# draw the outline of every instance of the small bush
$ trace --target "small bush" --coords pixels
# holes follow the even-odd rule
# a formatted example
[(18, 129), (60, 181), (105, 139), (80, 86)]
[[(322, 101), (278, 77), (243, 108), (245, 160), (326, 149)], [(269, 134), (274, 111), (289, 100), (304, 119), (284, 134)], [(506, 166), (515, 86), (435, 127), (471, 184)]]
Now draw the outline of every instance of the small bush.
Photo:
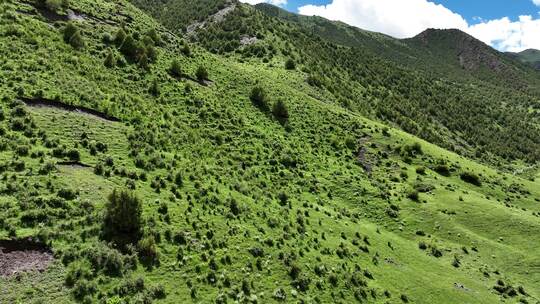
[(441, 175), (446, 176), (450, 176), (450, 168), (445, 164), (438, 164), (434, 169), (434, 171)]
[(266, 94), (263, 88), (259, 86), (255, 86), (252, 90), (250, 95), (250, 99), (253, 103), (254, 105), (263, 110), (267, 110), (268, 108), (267, 100), (266, 98)]
[(414, 201), (418, 201), (419, 199), (419, 192), (416, 190), (411, 190), (407, 195), (408, 198)]
[(147, 263), (154, 264), (158, 262), (159, 260), (159, 255), (155, 240), (153, 236), (146, 236), (138, 242), (137, 247), (139, 254), (139, 255), (143, 261)]
[(117, 63), (117, 60), (115, 56), (113, 51), (110, 48), (107, 53), (107, 55), (105, 59), (104, 64), (106, 67), (111, 68), (115, 67)]
[(175, 59), (175, 60), (172, 61), (171, 64), (169, 71), (171, 75), (171, 76), (179, 78), (180, 77), (182, 77), (182, 69), (179, 61)]
[(202, 82), (208, 79), (209, 75), (208, 76), (208, 72), (206, 68), (202, 66), (199, 66), (197, 69), (196, 74), (195, 74), (198, 81), (201, 82)]
[(127, 36), (126, 32), (121, 28), (117, 31), (117, 32), (114, 39), (115, 44), (119, 47), (121, 47), (125, 40)]
[(69, 42), (72, 47), (76, 49), (81, 49), (85, 47), (85, 43), (80, 32), (81, 31), (77, 31), (71, 38)]
[(71, 161), (75, 161), (76, 162), (80, 161), (80, 154), (78, 150), (76, 149), (72, 149), (68, 151), (66, 155)]
[(58, 196), (66, 200), (72, 200), (76, 198), (77, 197), (77, 193), (71, 189), (63, 188), (58, 191)]
[(294, 70), (296, 68), (296, 64), (295, 64), (294, 60), (290, 59), (288, 59), (285, 64), (285, 68), (288, 70)]
[(272, 112), (273, 114), (276, 119), (282, 123), (283, 123), (287, 122), (289, 118), (289, 114), (288, 109), (286, 105), (283, 101), (279, 100), (273, 105)]
[(461, 179), (466, 182), (472, 184), (476, 186), (481, 186), (482, 184), (479, 176), (474, 173), (470, 172), (462, 172), (460, 176)]
[(160, 95), (161, 91), (160, 85), (158, 80), (154, 78), (151, 84), (149, 89), (149, 93), (156, 97)]
[(95, 282), (86, 280), (87, 279), (83, 279), (78, 281), (77, 282), (72, 291), (75, 298), (79, 300), (81, 300), (87, 296), (91, 296), (97, 292), (97, 286)]
[(73, 48), (77, 49), (81, 49), (85, 47), (85, 43), (80, 31), (73, 22), (69, 22), (64, 29), (63, 34), (64, 40), (65, 42), (70, 44)]
[(71, 39), (76, 32), (78, 32), (78, 28), (76, 26), (73, 22), (69, 22), (64, 29), (63, 32), (64, 41), (67, 43), (69, 43)]

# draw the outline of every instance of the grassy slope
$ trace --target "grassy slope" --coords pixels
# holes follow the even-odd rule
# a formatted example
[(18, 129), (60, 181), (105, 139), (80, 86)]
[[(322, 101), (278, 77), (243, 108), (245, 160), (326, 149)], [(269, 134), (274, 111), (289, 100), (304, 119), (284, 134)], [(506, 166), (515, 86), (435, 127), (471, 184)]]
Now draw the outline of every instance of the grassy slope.
[[(86, 200), (95, 207), (65, 219), (52, 217), (44, 226), (60, 233), (51, 240), (59, 258), (67, 248), (93, 246), (99, 241), (95, 233), (85, 234), (99, 229), (99, 221), (92, 216), (100, 213), (108, 193), (115, 187), (124, 187), (128, 178), (121, 176), (122, 169), (140, 174), (143, 170), (135, 167), (129, 145), (145, 143), (139, 155), (147, 160), (158, 154), (168, 167), (147, 171), (148, 181), (135, 179), (136, 193), (144, 200), (144, 216), (149, 219), (147, 227), (162, 234), (160, 266), (149, 269), (141, 267), (125, 276), (144, 276), (148, 284), (162, 284), (168, 294), (163, 303), (210, 302), (222, 292), (241, 297), (239, 290), (243, 279), (253, 283), (252, 291), (262, 303), (271, 302), (275, 288), (284, 288), (290, 301), (294, 300), (288, 266), (278, 259), (278, 254), (296, 252), (298, 265), (311, 281), (310, 289), (296, 296), (307, 301), (350, 303), (359, 288), (346, 283), (356, 264), (373, 274), (374, 280), (363, 278), (376, 293), (377, 299), (367, 296), (370, 302), (385, 302), (382, 291), (389, 290), (391, 303), (399, 303), (401, 293), (415, 303), (493, 303), (502, 298), (491, 289), (499, 278), (515, 286), (522, 285), (534, 300), (540, 297), (537, 255), (540, 227), (538, 213), (539, 182), (503, 174), (439, 148), (400, 131), (391, 129), (389, 137), (382, 134), (384, 126), (324, 101), (327, 93), (316, 90), (304, 83), (305, 75), (253, 62), (239, 63), (195, 49), (193, 58), (182, 57), (172, 43), (160, 48), (158, 60), (147, 73), (135, 66), (105, 68), (102, 34), (116, 32), (116, 27), (88, 21), (80, 22), (88, 47), (78, 52), (62, 41), (58, 22), (52, 27), (33, 16), (14, 12), (29, 6), (9, 1), (2, 4), (1, 75), (2, 108), (7, 117), (1, 124), (8, 132), (8, 148), (0, 154), (0, 163), (8, 164), (17, 160), (25, 161), (26, 170), (16, 173), (11, 165), (2, 175), (3, 180), (20, 187), (12, 194), (2, 191), (3, 222), (17, 226), (17, 236), (35, 235), (40, 229), (39, 225), (25, 227), (20, 223), (21, 203), (28, 195), (55, 196), (56, 190), (65, 187), (79, 191), (78, 198), (68, 203), (75, 208)], [(9, 120), (15, 115), (9, 104), (20, 94), (31, 96), (38, 94), (107, 111), (122, 119), (123, 123), (110, 123), (85, 115), (44, 108), (26, 108), (37, 129), (70, 148), (78, 146), (83, 163), (94, 166), (110, 155), (118, 172), (107, 178), (94, 174), (92, 169), (57, 166), (57, 171), (48, 175), (38, 175), (39, 159), (15, 155), (16, 146), (27, 144), (33, 151), (44, 150), (44, 161), (57, 162), (41, 138), (9, 130)], [(38, 278), (26, 277), (20, 282), (2, 279), (2, 285), (15, 286), (0, 296), (0, 301), (73, 301), (59, 274), (64, 266), (60, 263)], [(121, 0), (122, 7), (103, 0), (83, 0), (73, 4), (77, 10), (104, 19), (111, 19), (116, 9), (135, 17), (129, 28), (144, 32), (159, 25)], [(253, 106), (247, 97), (251, 88), (257, 81), (264, 86), (272, 100), (285, 99), (291, 112), (290, 132)], [(227, 246), (210, 251), (200, 246), (184, 247), (186, 259), (183, 264), (176, 261), (178, 246), (162, 237), (167, 230), (188, 232), (197, 244), (213, 243), (204, 236), (208, 230), (214, 231), (213, 240), (224, 241)], [(179, 58), (186, 73), (193, 75), (199, 63), (208, 67), (213, 84), (206, 88), (186, 79), (179, 81), (166, 75), (171, 58)], [(345, 138), (359, 139), (370, 136), (367, 158), (375, 164), (371, 177), (365, 174), (345, 144)], [(210, 271), (202, 255), (232, 258), (232, 265), (219, 265), (218, 275), (231, 277), (232, 288), (204, 283), (204, 279)], [(177, 171), (184, 173), (185, 183), (176, 199), (169, 190), (171, 183), (158, 193), (150, 187), (150, 181)], [(415, 169), (421, 165), (431, 169), (440, 158), (460, 168), (449, 177), (443, 177), (428, 168), (426, 176), (417, 176)], [(92, 156), (81, 144), (77, 132), (85, 131), (91, 140), (107, 143), (109, 151)], [(407, 164), (395, 149), (416, 142), (422, 143), (424, 154)], [(418, 180), (436, 187), (430, 194), (420, 194), (421, 204), (404, 197)], [(482, 174), (483, 187), (472, 186), (460, 180), (458, 173), (464, 170)], [(328, 283), (328, 274), (319, 278), (314, 272), (315, 265), (326, 265), (328, 272), (337, 274), (340, 284), (335, 288)], [(247, 267), (256, 261), (247, 250), (253, 247), (264, 247), (263, 270)], [(99, 274), (99, 289), (105, 292), (125, 279)], [(436, 258), (419, 249), (417, 244), (422, 240), (443, 250), (443, 257)], [(243, 210), (238, 218), (231, 216), (226, 202), (229, 197), (237, 198)], [(161, 83), (161, 97), (155, 98), (146, 92), (155, 77)], [(167, 203), (171, 222), (167, 223), (157, 211), (157, 200)], [(504, 190), (514, 182), (532, 193), (517, 195)], [(291, 208), (279, 206), (277, 196), (282, 190), (290, 196)], [(340, 259), (335, 253), (341, 243), (350, 250), (350, 256)], [(391, 204), (399, 206), (399, 218), (393, 220), (386, 212)], [(23, 34), (16, 37), (7, 35), (7, 21)], [(298, 212), (302, 213), (307, 232), (299, 234)], [(263, 245), (262, 240), (284, 241), (280, 248)], [(128, 135), (142, 130), (151, 136), (134, 140)], [(361, 237), (358, 241), (370, 249), (365, 254), (355, 243), (357, 231)], [(191, 300), (188, 280), (195, 286), (198, 298)], [(288, 158), (298, 159), (298, 168), (284, 166)], [(452, 267), (454, 255), (460, 256), (461, 268)], [(274, 229), (266, 224), (270, 217), (279, 223)], [(46, 182), (51, 182), (55, 190), (46, 189)], [(318, 280), (323, 281), (321, 290), (314, 285)], [(420, 230), (426, 232), (425, 238), (415, 234)], [(217, 203), (205, 201), (215, 195)], [(330, 248), (330, 254), (321, 254), (324, 248)], [(188, 82), (193, 92), (185, 92)], [(7, 238), (5, 228), (0, 235)]]

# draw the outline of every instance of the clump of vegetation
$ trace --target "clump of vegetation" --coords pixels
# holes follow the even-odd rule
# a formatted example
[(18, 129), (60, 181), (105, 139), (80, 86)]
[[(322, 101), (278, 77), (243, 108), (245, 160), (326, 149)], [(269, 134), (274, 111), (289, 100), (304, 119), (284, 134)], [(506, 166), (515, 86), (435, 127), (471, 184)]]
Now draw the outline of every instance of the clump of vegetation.
[(274, 103), (272, 110), (272, 112), (274, 116), (280, 123), (284, 124), (288, 121), (289, 117), (289, 112), (287, 106), (282, 100), (279, 100)]
[(179, 78), (183, 76), (181, 65), (179, 61), (175, 59), (175, 60), (172, 61), (170, 66), (169, 73), (174, 77)]
[(104, 237), (109, 240), (113, 240), (121, 244), (126, 244), (135, 242), (140, 238), (142, 223), (142, 211), (141, 200), (137, 197), (135, 193), (125, 190), (115, 189), (109, 196), (105, 209), (105, 213), (103, 227)]
[(268, 108), (268, 103), (265, 91), (264, 90), (261, 86), (254, 86), (252, 90), (250, 95), (250, 99), (253, 103), (256, 106), (262, 110), (266, 111)]
[(285, 68), (288, 70), (294, 70), (296, 68), (296, 64), (294, 60), (292, 59), (288, 59), (285, 64)]
[(408, 198), (414, 201), (418, 201), (419, 199), (419, 191), (415, 189), (410, 191), (409, 192), (407, 195)]
[(479, 176), (474, 173), (470, 172), (464, 172), (460, 174), (460, 178), (464, 181), (468, 183), (472, 184), (476, 186), (481, 186), (482, 184), (482, 183)]
[(63, 31), (63, 35), (64, 39), (65, 42), (70, 44), (73, 48), (77, 49), (81, 49), (84, 48), (85, 44), (80, 31), (78, 27), (76, 26), (74, 22), (69, 22), (65, 27)]
[(206, 80), (208, 80), (209, 75), (207, 69), (203, 66), (199, 66), (197, 69), (195, 74), (197, 79), (199, 82), (203, 82)]

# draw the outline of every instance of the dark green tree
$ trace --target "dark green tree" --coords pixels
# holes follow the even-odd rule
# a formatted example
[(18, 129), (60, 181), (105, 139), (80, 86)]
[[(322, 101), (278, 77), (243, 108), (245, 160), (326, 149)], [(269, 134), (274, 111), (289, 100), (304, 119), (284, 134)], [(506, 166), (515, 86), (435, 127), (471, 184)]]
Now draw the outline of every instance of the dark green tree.
[(285, 64), (285, 68), (288, 70), (294, 70), (296, 68), (296, 64), (295, 64), (294, 60), (290, 59), (288, 59)]
[(108, 196), (108, 201), (105, 207), (104, 226), (104, 235), (106, 239), (117, 242), (120, 244), (134, 243), (138, 240), (141, 234), (142, 218), (142, 209), (141, 200), (137, 197), (135, 193), (125, 190), (116, 189)]

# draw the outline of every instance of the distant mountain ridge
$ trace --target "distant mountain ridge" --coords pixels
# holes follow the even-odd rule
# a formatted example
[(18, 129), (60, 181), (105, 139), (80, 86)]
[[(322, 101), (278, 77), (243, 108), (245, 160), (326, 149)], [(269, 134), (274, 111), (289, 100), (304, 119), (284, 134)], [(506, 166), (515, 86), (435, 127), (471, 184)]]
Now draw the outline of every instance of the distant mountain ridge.
[[(369, 50), (377, 55), (414, 69), (424, 69), (430, 72), (437, 72), (441, 75), (455, 74), (459, 78), (471, 76), (493, 82), (492, 72), (502, 76), (502, 82), (507, 84), (511, 83), (520, 88), (528, 85), (522, 79), (528, 77), (531, 72), (522, 66), (514, 56), (509, 56), (496, 50), (459, 29), (427, 29), (413, 38), (399, 39), (383, 34), (365, 30), (337, 21), (333, 21), (317, 16), (304, 16), (292, 13), (270, 4), (262, 3), (254, 6), (260, 11), (269, 16), (275, 17), (295, 23), (317, 35), (327, 40), (340, 45), (351, 47), (356, 47)], [(538, 75), (533, 75), (535, 83), (540, 83)]]
[(535, 69), (540, 70), (540, 50), (534, 49), (528, 49), (518, 53), (507, 53), (512, 57), (516, 58), (522, 62), (530, 65), (534, 67)]

